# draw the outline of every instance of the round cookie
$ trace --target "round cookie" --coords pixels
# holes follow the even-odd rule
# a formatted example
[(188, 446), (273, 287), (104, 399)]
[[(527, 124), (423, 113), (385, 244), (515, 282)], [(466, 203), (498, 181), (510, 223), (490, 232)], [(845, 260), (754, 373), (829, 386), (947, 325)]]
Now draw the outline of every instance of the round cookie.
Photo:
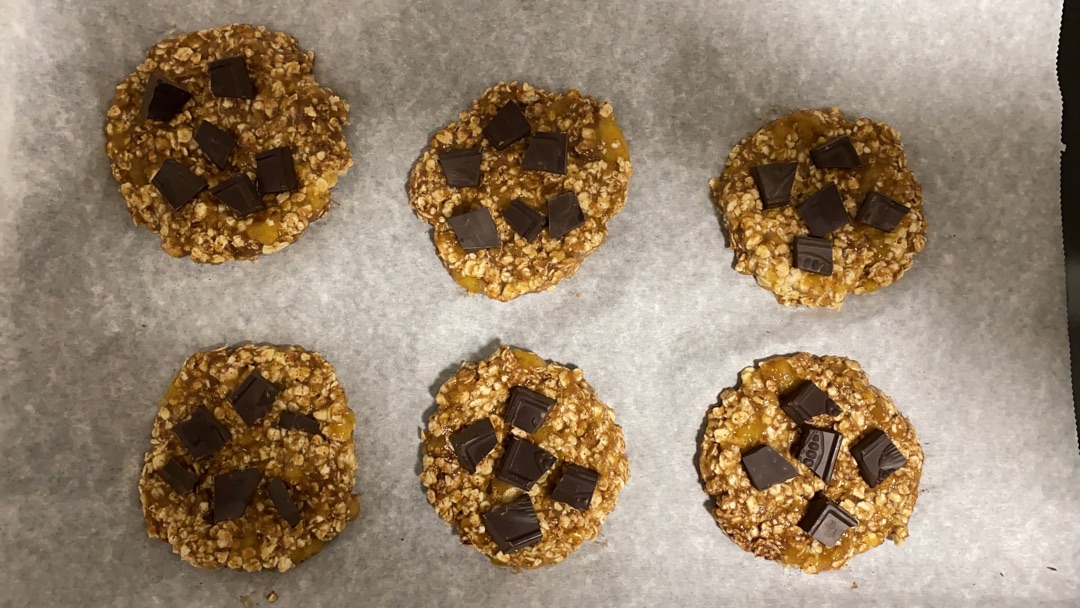
[[(898, 131), (867, 118), (850, 121), (836, 108), (827, 110), (801, 110), (779, 118), (743, 140), (731, 151), (723, 175), (709, 182), (735, 257), (735, 270), (754, 276), (760, 286), (772, 291), (780, 304), (840, 309), (845, 295), (870, 293), (899, 279), (911, 267), (914, 255), (924, 248), (927, 225), (923, 215), (921, 187), (907, 165)], [(799, 262), (793, 250), (797, 237), (822, 236), (826, 241), (800, 241)], [(818, 192), (823, 193), (813, 201), (816, 211), (801, 205)], [(816, 214), (812, 226), (802, 216), (803, 212)], [(850, 158), (860, 166), (844, 168)], [(796, 164), (785, 173), (783, 163)], [(836, 192), (825, 188), (834, 183)], [(758, 187), (767, 188), (764, 197)], [(836, 200), (837, 191), (843, 207)]]
[[(917, 500), (923, 453), (914, 429), (883, 392), (872, 386), (859, 364), (849, 359), (800, 353), (791, 356), (771, 358), (741, 372), (739, 385), (721, 392), (718, 405), (709, 411), (700, 454), (700, 471), (706, 492), (715, 499), (713, 513), (723, 531), (744, 551), (813, 573), (841, 568), (853, 557), (889, 539), (900, 545), (908, 535), (907, 524)], [(835, 461), (827, 456), (835, 449)]]
[[(548, 290), (577, 271), (584, 259), (605, 241), (608, 222), (620, 211), (626, 199), (628, 182), (632, 171), (628, 150), (611, 105), (573, 90), (556, 94), (512, 81), (489, 89), (453, 123), (435, 133), (411, 172), (408, 187), (410, 204), (418, 216), (433, 227), (436, 252), (453, 279), (472, 293), (482, 293), (491, 298), (505, 302), (526, 293)], [(473, 242), (463, 242), (453, 227), (456, 222), (467, 225)], [(485, 217), (458, 218), (470, 212), (479, 212)]]
[(167, 254), (203, 263), (249, 260), (280, 250), (294, 242), (309, 225), (329, 211), (332, 187), (353, 163), (342, 130), (347, 121), (348, 104), (330, 90), (319, 85), (312, 74), (314, 53), (303, 51), (292, 36), (248, 25), (230, 25), (165, 39), (149, 49), (146, 60), (118, 85), (105, 127), (111, 169), (134, 222), (158, 234)]
[(607, 515), (615, 508), (618, 494), (630, 476), (622, 430), (615, 422), (614, 411), (601, 401), (580, 370), (546, 362), (531, 352), (503, 347), (481, 363), (466, 362), (441, 388), (436, 398), (437, 407), (422, 435), (424, 468), (420, 478), (438, 515), (457, 530), (463, 544), (474, 546), (497, 564), (527, 570), (560, 562), (584, 541), (596, 538)]
[(359, 514), (359, 495), (353, 494), (357, 465), (353, 442), (354, 417), (332, 367), (322, 356), (297, 346), (246, 346), (195, 353), (185, 362), (160, 402), (138, 486), (149, 536), (167, 541), (181, 558), (196, 566), (254, 571), (268, 567), (284, 571), (315, 554)]

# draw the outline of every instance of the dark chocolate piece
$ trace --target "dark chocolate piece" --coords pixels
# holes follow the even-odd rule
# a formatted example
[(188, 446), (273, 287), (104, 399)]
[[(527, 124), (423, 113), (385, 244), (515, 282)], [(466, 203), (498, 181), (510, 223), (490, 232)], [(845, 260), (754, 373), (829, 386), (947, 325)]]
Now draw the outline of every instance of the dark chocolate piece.
[(599, 473), (595, 471), (573, 464), (567, 464), (562, 475), (551, 494), (552, 499), (569, 505), (577, 510), (586, 511), (590, 508), (591, 500), (599, 479)]
[(824, 414), (835, 417), (842, 413), (841, 409), (827, 394), (810, 381), (805, 381), (782, 399), (780, 407), (794, 422), (801, 424), (807, 423), (816, 416)]
[(502, 150), (527, 136), (531, 133), (531, 127), (520, 106), (513, 100), (504, 105), (483, 129), (484, 136), (496, 150)]
[(522, 168), (531, 171), (541, 171), (565, 175), (567, 158), (567, 137), (564, 133), (552, 132), (538, 132), (531, 138), (522, 161)]
[(448, 185), (452, 187), (478, 187), (481, 180), (481, 151), (479, 147), (469, 148), (470, 149), (452, 150), (439, 154), (438, 158)]
[(191, 416), (186, 420), (173, 426), (172, 430), (193, 459), (199, 460), (212, 454), (231, 439), (231, 434), (205, 406), (199, 406)]
[(200, 149), (218, 168), (223, 169), (228, 166), (228, 158), (235, 148), (237, 142), (233, 135), (204, 120), (194, 134), (194, 138)]
[(189, 493), (194, 489), (198, 479), (198, 475), (184, 466), (174, 458), (170, 458), (170, 460), (157, 472), (159, 476), (172, 487), (175, 492), (182, 495)]
[(248, 426), (253, 426), (268, 413), (279, 391), (275, 386), (262, 377), (259, 372), (256, 370), (249, 373), (241, 383), (231, 393), (228, 398), (233, 405), (235, 410)]
[(515, 198), (503, 213), (503, 217), (514, 230), (520, 236), (527, 242), (532, 243), (539, 235), (545, 224), (545, 218), (538, 213), (521, 200)]
[(516, 386), (511, 389), (507, 407), (504, 416), (508, 423), (528, 433), (533, 433), (540, 427), (556, 403), (556, 400), (547, 396), (522, 386)]
[(905, 465), (907, 460), (891, 440), (888, 435), (879, 429), (874, 429), (853, 446), (850, 451), (858, 466), (861, 475), (866, 483), (873, 488), (879, 485), (893, 473)]
[(783, 456), (770, 446), (762, 445), (750, 449), (742, 455), (742, 464), (752, 485), (759, 491), (767, 489), (772, 486), (789, 480), (797, 476), (797, 470)]
[(812, 236), (824, 237), (850, 222), (850, 218), (845, 208), (840, 194), (835, 184), (831, 182), (807, 198), (797, 206), (796, 210), (808, 228)]
[(787, 205), (791, 199), (791, 193), (798, 164), (791, 162), (760, 165), (752, 167), (750, 171), (759, 193), (763, 209), (769, 209)]
[(547, 201), (548, 211), (548, 225), (549, 235), (553, 238), (560, 238), (585, 223), (585, 218), (578, 202), (576, 194), (572, 192), (565, 192), (552, 198)]
[(843, 438), (841, 434), (831, 430), (814, 427), (805, 427), (795, 457), (828, 485), (831, 481), (835, 468)]
[(556, 457), (529, 441), (512, 436), (508, 443), (502, 460), (495, 476), (499, 479), (515, 487), (528, 491), (556, 462)]
[(818, 493), (808, 502), (806, 510), (798, 525), (819, 542), (829, 547), (835, 546), (842, 535), (851, 527), (858, 525), (858, 520), (822, 493)]
[(288, 523), (291, 527), (295, 527), (301, 520), (301, 514), (292, 498), (289, 488), (281, 478), (275, 477), (268, 482), (267, 487), (267, 492), (271, 499), (280, 517)]
[(491, 248), (501, 247), (502, 243), (496, 226), (490, 212), (487, 208), (482, 208), (446, 219), (448, 224), (455, 234), (462, 248), (466, 253)]
[(488, 418), (483, 418), (457, 431), (451, 438), (451, 445), (461, 464), (468, 470), (470, 474), (475, 473), (477, 465), (490, 453), (497, 443), (497, 436), (493, 425)]
[(892, 231), (908, 212), (909, 208), (896, 201), (877, 192), (871, 191), (866, 196), (856, 215), (856, 221), (873, 227), (886, 232)]
[(255, 494), (262, 476), (262, 471), (256, 468), (247, 468), (215, 476), (214, 484), (213, 520), (215, 524), (242, 517)]
[(826, 239), (807, 236), (796, 236), (792, 246), (794, 266), (799, 269), (827, 276), (831, 275), (833, 270), (832, 251), (832, 242)]
[(486, 530), (501, 552), (508, 554), (538, 543), (542, 538), (542, 530), (529, 494), (523, 494), (513, 501), (481, 515)]
[(169, 158), (164, 161), (161, 167), (150, 181), (174, 210), (181, 208), (192, 200), (203, 190), (208, 186), (207, 181), (176, 160)]
[(320, 432), (320, 426), (317, 420), (310, 416), (305, 415), (290, 411), (283, 411), (279, 414), (278, 423), (278, 427), (287, 430), (298, 430), (313, 435), (318, 435)]
[(139, 115), (140, 119), (167, 122), (181, 112), (186, 104), (192, 97), (191, 93), (175, 82), (157, 73), (151, 73), (145, 88)]
[(249, 177), (245, 174), (239, 174), (211, 188), (210, 193), (217, 200), (231, 208), (237, 218), (243, 218), (265, 208), (261, 197)]
[(298, 190), (298, 183), (293, 156), (290, 147), (279, 147), (256, 154), (256, 175), (259, 194), (273, 194)]
[(227, 97), (249, 99), (254, 99), (256, 95), (254, 84), (250, 76), (244, 57), (240, 56), (234, 56), (215, 61), (210, 63), (209, 68), (210, 84), (213, 95), (217, 97)]
[(822, 169), (849, 169), (861, 167), (862, 163), (849, 137), (845, 135), (835, 138), (815, 148), (811, 149), (810, 154), (815, 165)]

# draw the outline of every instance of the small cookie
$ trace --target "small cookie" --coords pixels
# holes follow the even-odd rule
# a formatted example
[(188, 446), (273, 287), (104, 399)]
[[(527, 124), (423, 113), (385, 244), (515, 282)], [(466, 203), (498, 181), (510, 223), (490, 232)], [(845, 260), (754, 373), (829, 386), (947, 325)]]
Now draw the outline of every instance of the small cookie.
[(628, 181), (632, 172), (627, 146), (610, 104), (571, 90), (560, 94), (513, 82), (500, 84), (486, 91), (458, 120), (436, 133), (412, 170), (408, 185), (410, 204), (419, 217), (433, 226), (436, 252), (453, 279), (472, 293), (483, 293), (494, 300), (507, 301), (526, 293), (548, 290), (577, 271), (583, 260), (605, 241), (608, 222), (620, 211), (626, 199)]
[(709, 411), (701, 447), (700, 470), (706, 492), (715, 499), (714, 516), (725, 533), (740, 547), (759, 556), (813, 573), (842, 568), (851, 558), (891, 538), (899, 546), (908, 536), (907, 524), (916, 503), (924, 456), (913, 426), (896, 409), (889, 397), (873, 386), (859, 364), (846, 358), (799, 353), (789, 357), (776, 357), (741, 371), (739, 385), (720, 394), (720, 403)]
[(495, 564), (528, 570), (560, 562), (584, 541), (596, 538), (607, 515), (615, 508), (618, 494), (630, 477), (622, 429), (616, 424), (613, 410), (600, 401), (580, 370), (546, 362), (531, 352), (503, 347), (481, 363), (468, 362), (442, 386), (436, 398), (438, 408), (428, 421), (427, 430), (421, 433), (424, 469), (420, 476), (435, 512), (458, 531), (463, 544), (475, 546)]
[(722, 175), (709, 183), (736, 257), (735, 270), (754, 276), (760, 286), (772, 291), (781, 304), (839, 309), (847, 293), (866, 294), (895, 282), (911, 267), (914, 255), (924, 248), (927, 223), (924, 218), (921, 187), (908, 167), (898, 131), (868, 119), (848, 120), (838, 108), (826, 110), (801, 110), (777, 119), (742, 141), (732, 150)]
[(248, 346), (194, 353), (184, 364), (160, 402), (138, 486), (149, 536), (167, 541), (181, 558), (196, 566), (254, 571), (268, 568), (285, 571), (318, 552), (359, 514), (359, 496), (352, 493), (357, 467), (353, 441), (354, 417), (332, 366), (320, 355), (295, 346)]
[(343, 133), (349, 107), (343, 99), (317, 83), (313, 75), (314, 53), (302, 51), (293, 36), (247, 25), (230, 25), (162, 40), (148, 51), (146, 60), (118, 86), (105, 126), (111, 169), (133, 220), (158, 234), (167, 254), (207, 264), (250, 259), (283, 249), (330, 209), (331, 189), (353, 163)]

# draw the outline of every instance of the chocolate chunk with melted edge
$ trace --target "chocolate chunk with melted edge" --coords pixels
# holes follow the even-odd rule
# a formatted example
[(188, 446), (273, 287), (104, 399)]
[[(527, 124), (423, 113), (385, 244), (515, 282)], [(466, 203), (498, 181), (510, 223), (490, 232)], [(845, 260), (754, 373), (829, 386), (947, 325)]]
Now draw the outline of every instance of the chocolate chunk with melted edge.
[(474, 148), (448, 151), (437, 155), (448, 185), (452, 187), (478, 187), (481, 180), (481, 151), (479, 147)]
[(215, 524), (242, 517), (255, 494), (263, 473), (258, 468), (248, 468), (215, 476), (214, 483), (213, 521)]
[(451, 217), (446, 220), (449, 226), (455, 234), (462, 248), (466, 253), (491, 248), (501, 247), (502, 242), (492, 216), (487, 208), (483, 208)]
[(829, 547), (833, 547), (844, 533), (851, 527), (858, 525), (857, 519), (823, 494), (819, 493), (808, 502), (806, 510), (798, 525), (819, 542)]
[(848, 136), (844, 135), (835, 138), (811, 150), (810, 155), (815, 165), (822, 169), (847, 169), (858, 168), (863, 165), (853, 144)]
[(171, 158), (165, 160), (161, 167), (150, 181), (174, 210), (181, 208), (192, 200), (203, 190), (208, 186), (207, 181), (202, 177), (197, 175), (184, 165)]
[(826, 239), (806, 236), (796, 236), (792, 246), (792, 250), (795, 267), (802, 270), (826, 276), (831, 275), (833, 270), (832, 251), (832, 242)]
[(572, 192), (566, 192), (547, 200), (548, 210), (548, 225), (549, 235), (553, 238), (561, 238), (585, 222), (585, 218), (578, 202), (576, 194)]
[(497, 436), (493, 425), (488, 418), (483, 418), (457, 431), (451, 438), (451, 445), (461, 465), (467, 469), (470, 474), (475, 473), (477, 465), (490, 453), (497, 443)]
[(850, 218), (845, 208), (840, 194), (834, 183), (828, 183), (825, 187), (813, 194), (796, 207), (798, 213), (808, 228), (812, 236), (824, 237), (850, 222)]
[(510, 101), (504, 105), (483, 129), (484, 136), (496, 150), (502, 150), (527, 136), (531, 133), (531, 127), (521, 108), (516, 102)]
[(833, 475), (843, 438), (841, 434), (831, 430), (814, 427), (805, 427), (803, 431), (799, 446), (796, 452), (797, 459), (801, 462), (828, 485)]
[(529, 441), (515, 437), (511, 437), (502, 460), (496, 474), (496, 478), (520, 489), (528, 491), (556, 462), (556, 458), (545, 450)]
[(300, 512), (292, 498), (291, 494), (288, 487), (282, 479), (275, 477), (269, 481), (266, 487), (269, 495), (280, 517), (287, 522), (290, 526), (295, 527), (301, 520), (301, 516)]
[(174, 491), (182, 495), (189, 493), (194, 489), (198, 479), (198, 475), (184, 466), (174, 458), (171, 458), (161, 469), (157, 471), (158, 475), (173, 488)]
[(752, 485), (759, 491), (765, 490), (774, 485), (790, 480), (798, 474), (795, 467), (773, 448), (767, 445), (761, 445), (749, 450), (742, 455), (742, 464)]
[(550, 132), (538, 132), (531, 138), (522, 162), (522, 168), (531, 171), (543, 171), (562, 175), (566, 174), (567, 148), (567, 137), (564, 133)]
[(783, 206), (789, 203), (791, 199), (791, 193), (797, 168), (797, 163), (775, 163), (753, 166), (750, 171), (756, 185), (764, 210)]
[(529, 494), (523, 494), (513, 501), (481, 515), (486, 530), (501, 552), (508, 554), (538, 543), (542, 538), (542, 530)]
[(202, 152), (220, 169), (226, 168), (228, 164), (228, 158), (235, 148), (237, 141), (231, 134), (204, 120), (195, 133), (194, 138)]
[(239, 174), (213, 187), (210, 192), (213, 197), (230, 208), (236, 217), (243, 218), (265, 208), (262, 199), (251, 180), (246, 174)]
[(215, 97), (227, 97), (249, 99), (254, 99), (256, 94), (254, 84), (248, 71), (245, 59), (241, 55), (218, 60), (210, 63), (209, 68), (211, 90)]
[(149, 78), (145, 89), (139, 115), (140, 119), (167, 122), (181, 112), (186, 104), (192, 97), (191, 93), (178, 84), (158, 73), (152, 73)]
[(600, 475), (595, 471), (573, 464), (567, 464), (562, 475), (551, 494), (552, 499), (569, 505), (575, 509), (583, 511), (588, 511)]
[(298, 430), (313, 435), (318, 435), (320, 432), (320, 427), (318, 421), (312, 417), (289, 411), (282, 411), (278, 420), (278, 427), (287, 430)]
[(505, 411), (505, 418), (511, 425), (528, 433), (534, 433), (542, 424), (556, 403), (556, 400), (547, 396), (522, 386), (515, 386), (511, 390), (507, 407)]
[(809, 422), (812, 418), (824, 414), (835, 417), (842, 413), (841, 409), (827, 394), (810, 381), (805, 381), (781, 400), (780, 408), (795, 422), (801, 424)]
[(861, 475), (866, 483), (873, 488), (879, 485), (893, 473), (905, 465), (907, 460), (887, 435), (878, 428), (869, 433), (853, 446), (850, 451), (858, 466)]
[(545, 218), (519, 199), (515, 199), (503, 212), (503, 217), (514, 230), (520, 236), (527, 242), (532, 243), (537, 238), (545, 224)]
[(909, 211), (909, 208), (875, 191), (871, 191), (866, 196), (856, 215), (856, 221), (865, 224), (886, 232), (892, 231)]
[(212, 454), (231, 439), (231, 434), (205, 406), (199, 406), (189, 419), (172, 427), (174, 433), (193, 459), (199, 460)]
[(229, 400), (233, 405), (235, 410), (248, 426), (253, 426), (268, 413), (278, 394), (279, 390), (269, 382), (257, 371), (251, 371), (229, 396)]
[(256, 172), (259, 194), (272, 194), (295, 191), (298, 187), (298, 183), (292, 151), (286, 147), (279, 147), (256, 154)]

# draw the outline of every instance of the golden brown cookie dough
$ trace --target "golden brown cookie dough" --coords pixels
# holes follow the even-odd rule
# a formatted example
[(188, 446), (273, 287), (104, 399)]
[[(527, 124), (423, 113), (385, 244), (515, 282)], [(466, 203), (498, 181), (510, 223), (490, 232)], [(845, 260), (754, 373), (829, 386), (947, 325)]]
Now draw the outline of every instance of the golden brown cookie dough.
[[(419, 217), (433, 226), (436, 252), (453, 278), (471, 293), (483, 293), (494, 300), (507, 301), (526, 293), (548, 290), (577, 271), (584, 259), (605, 241), (608, 222), (620, 211), (626, 199), (628, 181), (632, 172), (627, 146), (610, 103), (583, 95), (572, 89), (564, 93), (549, 92), (521, 83), (502, 83), (486, 91), (458, 120), (436, 133), (411, 172), (408, 188), (411, 206)], [(485, 139), (482, 130), (503, 106), (512, 100), (520, 104), (534, 134), (545, 130), (567, 134), (566, 175), (522, 169), (522, 161), (531, 136), (498, 151)], [(514, 231), (502, 215), (513, 200), (520, 199), (543, 217), (547, 215), (546, 201), (564, 192), (575, 192), (586, 222), (561, 238), (553, 238), (545, 228), (531, 244)], [(489, 209), (501, 236), (502, 247), (465, 253), (447, 222), (447, 218), (481, 208)], [(439, 161), (439, 153), (479, 146), (482, 153), (480, 187), (449, 187)]]
[[(193, 261), (213, 264), (234, 260), (250, 260), (282, 249), (296, 240), (309, 224), (326, 214), (331, 204), (331, 189), (353, 163), (342, 130), (347, 121), (348, 104), (330, 90), (319, 85), (312, 74), (314, 53), (302, 51), (293, 36), (248, 25), (230, 25), (165, 39), (149, 49), (146, 60), (118, 86), (105, 126), (111, 168), (134, 221), (160, 235), (164, 251), (175, 257), (190, 256)], [(174, 159), (208, 181), (210, 188), (242, 172), (255, 179), (255, 154), (278, 147), (291, 148), (299, 187), (294, 191), (261, 196), (266, 208), (240, 220), (206, 190), (176, 211), (150, 182), (167, 159)], [(152, 73), (163, 74), (194, 95), (179, 114), (167, 123), (139, 118), (145, 87)], [(215, 60), (243, 55), (256, 90), (255, 100), (217, 96), (211, 92), (208, 65)], [(227, 167), (221, 170), (200, 149), (193, 136), (204, 120), (233, 135), (238, 140)]]
[[(883, 392), (872, 386), (859, 364), (846, 358), (801, 353), (788, 357), (776, 357), (741, 371), (739, 385), (721, 392), (718, 405), (709, 411), (701, 448), (700, 469), (706, 492), (715, 499), (714, 515), (723, 531), (740, 547), (759, 556), (813, 573), (840, 568), (856, 555), (878, 545), (889, 538), (900, 545), (908, 535), (907, 524), (916, 503), (924, 455), (914, 429)], [(835, 419), (826, 414), (814, 417), (809, 424), (839, 432), (843, 437), (836, 468), (828, 486), (791, 453), (800, 435), (799, 427), (780, 407), (780, 399), (808, 380), (825, 392), (843, 410)], [(850, 449), (874, 429), (883, 430), (908, 461), (873, 489), (864, 481)], [(834, 547), (827, 547), (798, 527), (809, 500), (821, 491), (859, 521), (844, 533)], [(760, 492), (752, 486), (741, 460), (744, 452), (761, 445), (769, 445), (795, 466), (797, 476)]]
[[(924, 249), (927, 226), (923, 213), (921, 188), (907, 165), (899, 133), (887, 125), (863, 118), (852, 122), (839, 109), (801, 110), (777, 119), (742, 141), (732, 150), (722, 175), (709, 183), (736, 257), (735, 270), (754, 276), (759, 285), (773, 292), (781, 304), (839, 309), (846, 295), (869, 293), (895, 282), (911, 267), (914, 254)], [(834, 267), (830, 277), (793, 268), (791, 246), (795, 236), (809, 234), (795, 207), (830, 182), (835, 182), (852, 221), (831, 234)], [(765, 211), (750, 170), (754, 166), (782, 162), (798, 163), (790, 204)], [(854, 221), (859, 206), (872, 189), (911, 209), (895, 229), (888, 233)], [(842, 134), (850, 137), (864, 166), (857, 169), (820, 169), (811, 161), (810, 150)]]
[[(151, 443), (138, 484), (149, 536), (167, 541), (181, 558), (196, 566), (254, 571), (268, 567), (284, 571), (315, 554), (359, 514), (359, 495), (353, 494), (357, 465), (353, 442), (354, 416), (332, 367), (321, 355), (293, 346), (247, 346), (194, 353), (185, 363), (162, 398), (152, 429)], [(239, 518), (213, 524), (215, 476), (250, 468), (262, 471), (257, 491)], [(211, 454), (196, 460), (178, 437), (174, 430), (204, 406), (228, 432), (229, 439)], [(255, 370), (279, 391), (265, 415), (255, 425), (247, 426), (228, 396)], [(300, 514), (295, 527), (286, 522), (270, 495), (269, 484), (275, 476), (285, 483)], [(163, 471), (171, 460), (197, 476), (193, 491), (181, 494), (163, 476)], [(289, 413), (305, 416), (317, 423), (319, 434), (279, 426)]]
[[(424, 469), (420, 477), (436, 513), (459, 532), (462, 543), (476, 547), (496, 564), (523, 570), (559, 563), (585, 540), (595, 539), (607, 515), (615, 508), (618, 494), (630, 476), (622, 430), (615, 422), (614, 411), (600, 400), (579, 369), (572, 370), (555, 363), (547, 363), (532, 352), (502, 347), (492, 356), (478, 363), (468, 362), (442, 386), (436, 398), (438, 409), (429, 420), (427, 430), (421, 433)], [(509, 553), (501, 553), (486, 528), (481, 516), (525, 494), (530, 498), (542, 530), (542, 538), (537, 544)], [(510, 436), (528, 439), (557, 458), (557, 462), (527, 493), (495, 478)], [(504, 418), (511, 389), (521, 385), (558, 400), (542, 425), (531, 434), (510, 426)], [(475, 474), (470, 474), (456, 455), (450, 440), (457, 432), (475, 422), (489, 419), (499, 442), (477, 464)], [(552, 490), (570, 463), (599, 472), (599, 478), (587, 511), (581, 511), (552, 498)]]

